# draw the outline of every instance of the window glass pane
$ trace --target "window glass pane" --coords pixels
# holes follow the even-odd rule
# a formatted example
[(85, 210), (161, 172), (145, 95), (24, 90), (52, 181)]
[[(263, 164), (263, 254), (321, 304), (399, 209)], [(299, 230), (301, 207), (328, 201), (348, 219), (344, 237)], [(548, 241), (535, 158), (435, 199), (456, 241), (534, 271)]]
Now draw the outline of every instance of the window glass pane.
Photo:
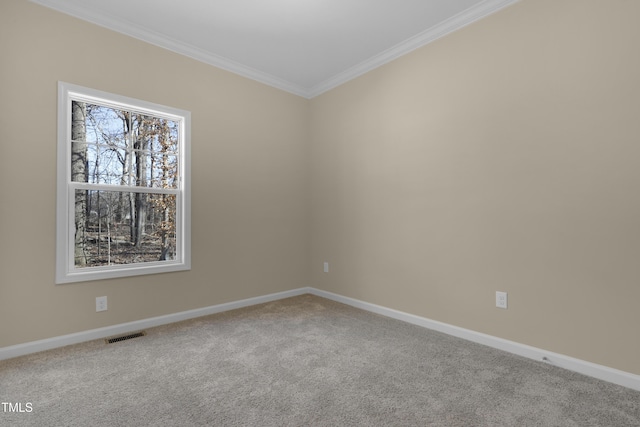
[(158, 119), (157, 124), (157, 131), (152, 139), (152, 143), (151, 150), (157, 152), (177, 154), (178, 150), (179, 126), (179, 122), (163, 119)]
[(175, 195), (166, 195), (115, 191), (75, 190), (75, 267), (80, 268), (119, 264), (127, 264), (157, 261), (174, 260), (176, 251), (175, 215), (176, 201)]
[(147, 187), (158, 188), (177, 188), (178, 179), (177, 178), (177, 157), (174, 155), (159, 153), (151, 153), (139, 156), (139, 160), (145, 162), (144, 170), (145, 176), (144, 182), (139, 184)]
[(78, 181), (83, 178), (82, 182), (87, 182), (95, 184), (122, 185), (128, 185), (128, 166), (129, 160), (127, 151), (123, 149), (110, 146), (102, 145), (86, 144), (86, 174), (76, 174), (73, 181)]
[(113, 147), (126, 148), (129, 143), (128, 137), (130, 125), (130, 113), (109, 107), (92, 104), (86, 104), (86, 141), (106, 145)]
[(71, 171), (72, 181), (96, 184), (138, 186), (156, 188), (178, 188), (178, 153), (179, 122), (142, 114), (133, 113), (104, 106), (72, 101), (72, 152)]
[(169, 120), (148, 115), (138, 114), (134, 114), (132, 117), (134, 148), (142, 150), (161, 152), (166, 152), (176, 154), (178, 150), (179, 122)]
[(95, 184), (128, 185), (127, 179), (130, 147), (129, 129), (130, 125), (130, 114), (124, 111), (98, 105), (72, 101), (71, 156), (71, 179), (75, 182), (87, 182)]

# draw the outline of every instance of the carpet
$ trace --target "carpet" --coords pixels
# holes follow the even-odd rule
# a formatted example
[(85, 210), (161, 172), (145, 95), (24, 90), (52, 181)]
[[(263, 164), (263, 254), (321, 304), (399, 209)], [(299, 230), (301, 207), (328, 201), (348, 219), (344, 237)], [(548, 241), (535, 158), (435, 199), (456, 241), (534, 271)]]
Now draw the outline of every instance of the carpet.
[(11, 359), (0, 362), (0, 426), (406, 426), (640, 426), (640, 392), (497, 350), (311, 295), (304, 295), (149, 329), (145, 336), (111, 344), (98, 340)]

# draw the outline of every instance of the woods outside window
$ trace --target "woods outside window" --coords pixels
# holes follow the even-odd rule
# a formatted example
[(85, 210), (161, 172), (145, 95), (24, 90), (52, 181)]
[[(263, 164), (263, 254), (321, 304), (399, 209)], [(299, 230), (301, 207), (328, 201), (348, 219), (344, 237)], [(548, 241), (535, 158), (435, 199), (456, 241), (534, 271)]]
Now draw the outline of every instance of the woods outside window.
[(56, 283), (61, 283), (190, 269), (189, 184), (189, 156), (190, 112), (60, 82), (58, 89), (58, 135), (57, 256)]

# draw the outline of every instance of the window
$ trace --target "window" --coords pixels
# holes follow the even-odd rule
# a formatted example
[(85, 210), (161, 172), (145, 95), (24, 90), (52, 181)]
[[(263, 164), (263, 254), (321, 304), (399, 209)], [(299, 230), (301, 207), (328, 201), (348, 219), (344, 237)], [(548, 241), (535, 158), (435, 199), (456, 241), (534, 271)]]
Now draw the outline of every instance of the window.
[(60, 82), (58, 86), (57, 239), (56, 283), (63, 283), (184, 270), (190, 269), (190, 200), (189, 167), (190, 112)]

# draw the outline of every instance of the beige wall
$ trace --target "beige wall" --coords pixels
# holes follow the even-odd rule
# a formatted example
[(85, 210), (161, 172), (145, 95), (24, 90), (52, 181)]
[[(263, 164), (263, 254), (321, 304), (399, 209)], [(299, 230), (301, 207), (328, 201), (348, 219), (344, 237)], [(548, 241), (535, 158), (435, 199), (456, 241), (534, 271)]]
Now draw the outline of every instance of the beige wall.
[[(0, 170), (0, 347), (292, 289), (308, 285), (309, 233), (308, 191), (308, 101), (272, 88), (84, 22), (22, 0), (3, 0), (0, 4), (0, 140), (2, 164)], [(189, 110), (192, 114), (192, 271), (185, 272), (54, 286), (55, 248), (56, 111), (58, 80)], [(95, 313), (95, 296), (108, 295), (109, 311)]]
[[(311, 285), (326, 290), (619, 369), (640, 375), (640, 341), (636, 339), (640, 316), (640, 251), (639, 136), (640, 60), (637, 52), (640, 30), (633, 20), (640, 14), (640, 2), (620, 0), (525, 0), (309, 101), (20, 0), (4, 0), (0, 7), (0, 143), (2, 148), (0, 224), (0, 347)], [(54, 286), (55, 215), (56, 85), (59, 80), (191, 110), (193, 121), (193, 264), (189, 272)], [(494, 308), (495, 290), (509, 291), (509, 310)], [(109, 311), (95, 313), (95, 296), (109, 296)], [(322, 261), (330, 261), (331, 273), (322, 273)]]
[[(631, 372), (640, 375), (640, 188), (640, 25), (640, 2), (619, 0), (525, 0), (312, 100), (312, 282), (316, 287), (436, 320)], [(509, 310), (495, 309), (495, 290), (509, 292)], [(330, 261), (330, 274), (322, 273), (322, 261)]]

